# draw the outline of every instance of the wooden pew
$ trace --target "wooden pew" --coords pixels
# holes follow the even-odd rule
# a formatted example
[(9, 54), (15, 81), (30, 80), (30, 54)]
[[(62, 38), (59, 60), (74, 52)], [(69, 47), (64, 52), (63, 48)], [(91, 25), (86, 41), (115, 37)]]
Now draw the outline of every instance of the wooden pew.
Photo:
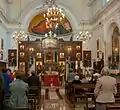
[(20, 107), (22, 108), (17, 108), (14, 110), (29, 110), (29, 108), (24, 108)]
[[(93, 97), (94, 95), (93, 91), (95, 87), (95, 84), (86, 83), (84, 84), (73, 84), (71, 85), (72, 89), (72, 93), (71, 91), (72, 95), (72, 101), (74, 105), (73, 105), (74, 107), (77, 102), (77, 98), (84, 99), (79, 102), (82, 103), (86, 104), (87, 107), (88, 105), (88, 98), (94, 98)], [(92, 93), (93, 95), (92, 97), (90, 97), (92, 96), (88, 94)], [(84, 91), (79, 91), (82, 90)]]
[(114, 103), (116, 104), (108, 104), (106, 109), (109, 110), (120, 110), (120, 103), (118, 104)]
[(71, 88), (71, 83), (66, 83), (65, 88), (65, 96), (66, 96), (69, 101), (72, 93)]
[(41, 89), (36, 87), (30, 87), (29, 90), (28, 98), (28, 102), (30, 106), (30, 108), (29, 106), (30, 110), (36, 110), (38, 104), (40, 104), (39, 101), (40, 103), (41, 93)]

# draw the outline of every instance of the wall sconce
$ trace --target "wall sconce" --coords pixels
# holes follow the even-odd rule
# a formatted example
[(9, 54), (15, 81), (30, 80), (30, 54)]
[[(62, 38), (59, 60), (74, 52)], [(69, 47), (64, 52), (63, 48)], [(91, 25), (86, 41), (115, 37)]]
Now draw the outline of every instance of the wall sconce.
[(37, 58), (41, 58), (41, 53), (36, 53), (37, 57)]
[(29, 51), (32, 52), (34, 51), (34, 48), (29, 48)]

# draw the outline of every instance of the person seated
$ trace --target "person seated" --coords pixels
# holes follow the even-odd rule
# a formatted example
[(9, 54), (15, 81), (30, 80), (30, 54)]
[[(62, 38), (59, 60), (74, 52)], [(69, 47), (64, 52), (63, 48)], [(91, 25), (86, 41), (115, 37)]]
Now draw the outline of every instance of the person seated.
[(72, 80), (72, 84), (80, 84), (81, 82), (78, 75), (75, 75), (75, 77), (73, 81)]
[(67, 79), (68, 83), (72, 83), (74, 79), (75, 75), (72, 68), (69, 70), (68, 76), (67, 74)]
[(8, 102), (9, 107), (13, 108), (14, 109), (22, 107), (23, 108), (28, 108), (28, 99), (27, 95), (28, 91), (28, 84), (26, 83), (22, 80), (21, 81), (21, 76), (23, 73), (23, 71), (21, 70), (17, 70), (15, 74), (16, 78), (16, 80), (11, 83), (10, 83), (9, 87), (10, 86), (9, 92), (10, 90), (10, 95), (9, 104)]
[(93, 73), (93, 79), (92, 83), (96, 84), (96, 83), (98, 79), (98, 77), (99, 79), (101, 75), (99, 73), (95, 73), (94, 75)]
[(81, 81), (81, 83), (89, 83), (89, 82), (84, 75)]

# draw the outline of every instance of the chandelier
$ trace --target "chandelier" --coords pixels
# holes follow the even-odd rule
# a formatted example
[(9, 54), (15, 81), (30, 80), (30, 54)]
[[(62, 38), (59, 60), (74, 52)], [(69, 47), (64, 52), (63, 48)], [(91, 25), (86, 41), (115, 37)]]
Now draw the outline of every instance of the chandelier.
[(45, 7), (45, 5), (49, 5), (54, 4), (55, 1), (53, 0), (45, 0), (43, 4)]
[[(27, 39), (27, 34), (22, 30), (21, 29), (21, 24), (22, 23), (18, 22), (18, 27), (19, 29), (13, 32), (12, 36), (15, 41), (18, 42), (23, 41)], [(21, 9), (21, 3), (22, 5), (21, 0), (20, 1), (20, 11)], [(20, 12), (20, 17), (21, 15), (21, 10)]]
[(46, 13), (44, 13), (44, 17), (46, 20), (46, 27), (49, 28), (57, 28), (59, 24), (63, 19), (64, 21), (65, 15), (66, 14), (64, 14), (62, 9), (56, 6), (54, 0), (47, 0), (47, 2), (49, 6), (49, 8), (48, 8)]
[(78, 34), (77, 38), (78, 40), (83, 41), (84, 44), (86, 40), (90, 40), (92, 36), (92, 35), (89, 31), (84, 29), (84, 25), (83, 23), (83, 28)]
[(24, 31), (20, 30), (18, 31), (14, 31), (12, 37), (13, 35), (13, 39), (17, 42), (24, 41), (27, 39), (27, 35)]

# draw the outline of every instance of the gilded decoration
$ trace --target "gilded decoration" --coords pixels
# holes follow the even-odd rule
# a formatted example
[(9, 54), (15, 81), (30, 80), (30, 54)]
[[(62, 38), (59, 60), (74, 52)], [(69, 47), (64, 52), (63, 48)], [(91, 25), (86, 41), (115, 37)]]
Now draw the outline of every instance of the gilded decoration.
[(44, 13), (40, 13), (40, 14), (35, 16), (31, 21), (29, 25), (28, 31), (31, 33), (37, 34), (40, 35), (45, 35), (45, 33), (47, 33), (51, 31), (58, 35), (71, 33), (72, 32), (72, 28), (70, 23), (66, 17), (65, 16), (64, 20), (62, 20), (59, 24), (57, 28), (53, 26), (54, 27), (48, 28), (47, 29), (46, 20), (44, 17), (44, 14), (47, 12), (42, 12)]

